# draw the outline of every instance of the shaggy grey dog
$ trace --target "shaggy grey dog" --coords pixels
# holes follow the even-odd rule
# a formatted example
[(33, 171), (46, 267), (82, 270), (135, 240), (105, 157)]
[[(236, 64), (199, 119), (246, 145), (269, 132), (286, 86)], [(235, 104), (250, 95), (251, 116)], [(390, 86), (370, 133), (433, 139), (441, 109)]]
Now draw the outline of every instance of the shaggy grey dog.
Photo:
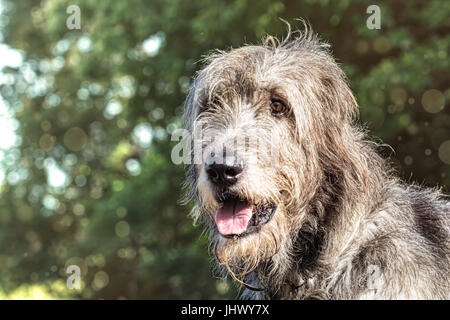
[(206, 65), (198, 74), (187, 98), (185, 109), (185, 127), (191, 135), (190, 146), (192, 157), (189, 166), (187, 184), (188, 192), (187, 201), (194, 200), (193, 218), (202, 221), (209, 232), (218, 267), (244, 286), (243, 298), (281, 299), (448, 299), (450, 295), (450, 264), (449, 225), (450, 203), (439, 192), (406, 185), (393, 176), (386, 162), (376, 152), (376, 144), (367, 140), (363, 130), (354, 122), (358, 115), (358, 107), (344, 74), (331, 55), (327, 46), (309, 30), (295, 35), (290, 34), (282, 43), (269, 36), (261, 46), (247, 46), (227, 52), (215, 52), (206, 59)]

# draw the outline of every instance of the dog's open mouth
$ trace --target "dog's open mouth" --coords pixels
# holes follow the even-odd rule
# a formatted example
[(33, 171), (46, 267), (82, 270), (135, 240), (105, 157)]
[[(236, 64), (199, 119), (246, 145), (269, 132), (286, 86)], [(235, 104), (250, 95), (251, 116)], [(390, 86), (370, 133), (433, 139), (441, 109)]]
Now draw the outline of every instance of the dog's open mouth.
[(276, 206), (268, 204), (255, 205), (232, 194), (226, 194), (220, 197), (221, 207), (216, 211), (215, 218), (216, 225), (220, 234), (226, 237), (243, 236), (260, 230), (261, 226), (269, 222), (273, 215), (276, 209)]

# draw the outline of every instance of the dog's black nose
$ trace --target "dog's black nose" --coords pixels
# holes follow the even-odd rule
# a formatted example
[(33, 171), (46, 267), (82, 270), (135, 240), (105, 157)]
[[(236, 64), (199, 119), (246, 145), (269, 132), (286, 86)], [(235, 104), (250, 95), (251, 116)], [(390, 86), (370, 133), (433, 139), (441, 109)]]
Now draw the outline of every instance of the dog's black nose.
[(205, 164), (205, 169), (208, 176), (211, 181), (217, 185), (223, 187), (231, 186), (237, 182), (243, 170), (243, 162), (235, 157), (228, 157), (224, 159), (223, 163), (218, 162), (214, 157), (209, 157)]

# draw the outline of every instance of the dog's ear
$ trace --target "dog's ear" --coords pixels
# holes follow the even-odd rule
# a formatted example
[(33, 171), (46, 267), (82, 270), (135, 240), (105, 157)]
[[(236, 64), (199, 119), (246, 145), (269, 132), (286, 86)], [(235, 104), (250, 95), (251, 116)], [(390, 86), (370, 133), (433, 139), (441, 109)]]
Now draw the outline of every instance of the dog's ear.
[(359, 114), (358, 106), (355, 98), (351, 90), (348, 85), (346, 77), (342, 70), (336, 65), (332, 72), (322, 76), (319, 87), (318, 98), (326, 112), (327, 116), (339, 123), (351, 121), (356, 118)]
[(358, 106), (355, 98), (347, 83), (346, 76), (336, 64), (332, 74), (327, 74), (321, 78), (321, 86), (319, 92), (319, 100), (325, 110), (323, 114), (326, 130), (322, 133), (325, 137), (321, 156), (325, 170), (336, 174), (341, 184), (340, 188), (345, 188), (357, 186), (359, 192), (364, 192), (368, 191), (369, 178), (367, 173), (369, 172), (369, 160), (360, 155), (366, 154), (361, 150), (356, 150), (364, 146), (360, 143), (363, 138), (359, 130), (354, 126), (353, 122), (358, 116)]
[(353, 189), (352, 192), (365, 193), (369, 192), (369, 171), (370, 159), (367, 159), (363, 150), (364, 146), (361, 142), (362, 139), (358, 130), (349, 124), (345, 124), (341, 127), (335, 126), (329, 128), (325, 134), (324, 143), (319, 152), (322, 166), (327, 175), (335, 178), (335, 186), (338, 191)]

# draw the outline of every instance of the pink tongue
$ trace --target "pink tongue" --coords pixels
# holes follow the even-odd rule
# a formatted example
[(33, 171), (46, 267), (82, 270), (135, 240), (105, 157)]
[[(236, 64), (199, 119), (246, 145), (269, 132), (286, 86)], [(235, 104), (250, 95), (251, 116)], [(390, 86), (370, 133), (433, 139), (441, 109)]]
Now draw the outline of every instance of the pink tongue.
[(215, 218), (217, 227), (219, 231), (222, 235), (238, 235), (243, 233), (246, 231), (248, 223), (252, 216), (252, 206), (246, 202), (241, 201), (237, 200), (230, 200), (225, 202), (223, 206), (217, 210)]

